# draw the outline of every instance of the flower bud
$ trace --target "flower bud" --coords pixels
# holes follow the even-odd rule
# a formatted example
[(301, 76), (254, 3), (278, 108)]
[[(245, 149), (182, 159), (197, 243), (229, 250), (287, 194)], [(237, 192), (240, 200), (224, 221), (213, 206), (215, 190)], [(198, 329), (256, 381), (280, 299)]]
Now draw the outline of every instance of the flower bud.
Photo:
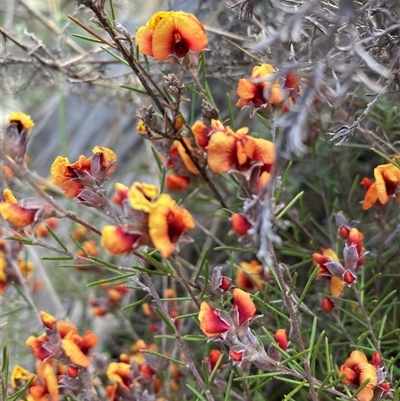
[(25, 155), (28, 142), (30, 138), (30, 134), (31, 128), (35, 125), (30, 116), (27, 115), (21, 112), (12, 112), (9, 118), (9, 123), (5, 131), (4, 142), (4, 146), (6, 154), (15, 160), (20, 160), (22, 161)]

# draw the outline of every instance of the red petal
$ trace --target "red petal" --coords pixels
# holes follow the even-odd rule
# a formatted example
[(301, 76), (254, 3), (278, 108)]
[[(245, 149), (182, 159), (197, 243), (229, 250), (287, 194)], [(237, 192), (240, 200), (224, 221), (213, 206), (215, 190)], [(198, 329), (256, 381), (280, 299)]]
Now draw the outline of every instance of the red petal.
[(234, 307), (237, 309), (239, 318), (239, 324), (241, 325), (253, 317), (256, 311), (256, 307), (251, 298), (250, 294), (240, 289), (236, 288), (233, 291), (233, 299)]

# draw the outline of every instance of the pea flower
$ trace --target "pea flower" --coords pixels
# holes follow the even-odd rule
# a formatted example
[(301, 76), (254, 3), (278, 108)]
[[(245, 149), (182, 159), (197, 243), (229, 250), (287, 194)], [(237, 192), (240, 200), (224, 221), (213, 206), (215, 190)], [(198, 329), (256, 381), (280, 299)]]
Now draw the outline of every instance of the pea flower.
[[(189, 156), (186, 152), (184, 147), (180, 141), (175, 140), (171, 147), (167, 161), (167, 168), (172, 169), (173, 173), (166, 176), (166, 186), (171, 191), (184, 190), (188, 188), (191, 178), (199, 174), (199, 171)], [(184, 141), (189, 150), (193, 153), (194, 151), (188, 139), (184, 137)]]
[(221, 174), (231, 171), (249, 171), (254, 164), (260, 164), (263, 171), (264, 170), (269, 172), (275, 160), (275, 147), (273, 143), (265, 139), (252, 137), (247, 135), (249, 129), (244, 127), (234, 132), (229, 126), (225, 127), (221, 124), (215, 124), (216, 128), (211, 134), (207, 147), (207, 159), (209, 167), (214, 173)]
[[(257, 110), (264, 110), (270, 105), (275, 105), (280, 103), (287, 99), (286, 103), (283, 106), (283, 111), (289, 110), (294, 101), (297, 96), (299, 89), (298, 81), (296, 76), (292, 74), (287, 74), (282, 85), (279, 79), (271, 78), (276, 71), (272, 65), (266, 63), (254, 67), (250, 79), (242, 78), (239, 81), (237, 92), (239, 99), (236, 105), (239, 107), (249, 107), (253, 108), (251, 115), (252, 117)], [(289, 92), (287, 95), (285, 90)]]
[[(400, 180), (400, 156), (396, 156), (393, 160), (397, 165), (390, 163), (382, 165), (378, 165), (374, 170), (375, 183), (371, 182), (368, 178), (364, 177), (361, 182), (366, 190), (366, 193), (363, 201), (362, 208), (364, 210), (368, 210), (374, 205), (384, 205), (388, 203), (391, 197), (395, 196)], [(400, 204), (400, 196), (398, 193), (397, 200)]]
[(20, 201), (17, 200), (10, 189), (5, 189), (3, 192), (3, 200), (0, 204), (0, 214), (11, 226), (20, 229), (22, 229), (29, 225), (33, 225), (35, 226), (43, 220), (52, 217), (63, 217), (49, 203), (39, 198), (33, 198), (35, 197), (21, 199)]
[(84, 336), (78, 335), (78, 330), (76, 326), (65, 321), (57, 321), (53, 316), (42, 311), (40, 314), (42, 322), (45, 328), (45, 333), (37, 337), (31, 336), (27, 339), (26, 344), (31, 347), (36, 358), (42, 361), (52, 358), (56, 359), (67, 358), (74, 365), (85, 368), (89, 366), (90, 362), (88, 355), (89, 350), (97, 345), (98, 340), (93, 332), (87, 331)]
[(35, 124), (34, 123), (30, 116), (25, 114), (21, 112), (12, 112), (9, 117), (9, 123), (5, 129), (4, 142), (4, 149), (6, 154), (13, 159), (16, 160), (20, 159), (23, 160), (25, 155), (27, 146), (30, 138), (31, 132), (31, 128), (33, 128)]
[(352, 352), (340, 368), (339, 373), (340, 376), (344, 374), (346, 375), (342, 380), (343, 383), (359, 387), (365, 383), (365, 381), (369, 380), (365, 387), (356, 395), (358, 401), (371, 401), (374, 395), (374, 388), (378, 383), (378, 379), (375, 367), (369, 363), (366, 356), (363, 352), (357, 350)]
[(185, 209), (180, 208), (176, 202), (167, 194), (159, 194), (158, 190), (155, 186), (143, 183), (136, 182), (131, 187), (128, 193), (128, 198), (122, 201), (123, 207), (126, 215), (132, 222), (123, 226), (105, 226), (102, 231), (102, 244), (111, 254), (119, 254), (128, 253), (142, 245), (146, 245), (153, 246), (158, 249), (163, 257), (169, 257), (178, 246), (179, 243), (186, 239), (181, 235), (195, 226), (194, 221), (190, 213)]
[(272, 281), (273, 278), (268, 268), (264, 268), (257, 260), (253, 260), (249, 262), (240, 262), (240, 268), (236, 268), (236, 273), (235, 284), (240, 288), (244, 290), (249, 290), (262, 291), (264, 287), (266, 281)]
[(221, 369), (223, 365), (222, 355), (223, 357), (223, 355), (221, 351), (217, 349), (213, 349), (209, 353), (209, 355), (205, 358), (208, 369), (210, 373), (215, 369)]
[(253, 363), (258, 367), (266, 370), (271, 369), (277, 365), (278, 362), (269, 357), (257, 339), (250, 330), (249, 326), (255, 317), (256, 308), (250, 296), (251, 295), (240, 289), (236, 288), (232, 291), (233, 299), (233, 304), (229, 313), (222, 310), (216, 309), (204, 301), (200, 306), (199, 318), (200, 328), (207, 337), (211, 340), (221, 341), (230, 347), (230, 356), (235, 362), (248, 367)]
[(55, 180), (56, 184), (60, 186), (64, 191), (66, 197), (71, 198), (77, 197), (80, 201), (85, 202), (90, 204), (90, 200), (101, 202), (101, 198), (90, 190), (83, 191), (87, 188), (92, 189), (97, 187), (103, 183), (107, 175), (111, 174), (115, 169), (115, 163), (117, 158), (114, 152), (107, 148), (96, 146), (92, 150), (94, 156), (87, 158), (81, 155), (76, 162), (71, 163), (67, 157), (58, 156), (53, 163), (51, 167), (51, 173)]
[(192, 14), (179, 11), (172, 11), (170, 12), (158, 12), (149, 20), (145, 26), (140, 27), (136, 34), (136, 42), (140, 53), (153, 57), (157, 60), (162, 61), (169, 60), (171, 56), (180, 59), (184, 58), (191, 52), (198, 52), (204, 50), (208, 42), (204, 27), (200, 21)]

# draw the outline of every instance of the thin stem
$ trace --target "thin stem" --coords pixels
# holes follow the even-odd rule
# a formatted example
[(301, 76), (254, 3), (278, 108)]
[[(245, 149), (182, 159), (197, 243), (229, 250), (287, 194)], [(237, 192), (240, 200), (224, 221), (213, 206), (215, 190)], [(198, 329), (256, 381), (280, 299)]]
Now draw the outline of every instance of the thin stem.
[[(273, 245), (269, 240), (268, 243), (268, 247), (270, 256), (272, 260), (273, 267), (276, 273), (282, 292), (284, 298), (284, 302), (289, 312), (291, 324), (293, 329), (294, 334), (296, 343), (300, 352), (305, 351), (305, 347), (302, 338), (299, 324), (296, 311), (291, 299), (286, 290), (286, 285), (281, 268), (279, 267), (279, 263), (277, 259)], [(314, 386), (314, 379), (310, 367), (309, 361), (307, 357), (303, 355), (303, 360), (305, 372), (306, 379), (309, 384), (311, 397), (313, 401), (318, 401), (318, 396)]]
[(205, 395), (208, 401), (215, 401), (210, 391), (206, 387), (205, 383), (196, 367), (194, 362), (178, 330), (175, 325), (174, 320), (170, 316), (159, 296), (155, 287), (150, 277), (147, 273), (142, 273), (142, 276), (154, 299), (158, 307), (162, 313), (165, 318), (170, 322), (174, 330), (175, 337), (178, 343), (180, 348), (184, 355), (185, 360), (189, 368), (192, 372), (196, 379), (201, 389)]
[(9, 159), (7, 157), (0, 148), (0, 158), (3, 164), (11, 169), (14, 173), (17, 176), (24, 180), (39, 194), (51, 205), (64, 216), (87, 228), (100, 236), (102, 232), (90, 224), (78, 217), (76, 214), (65, 209), (40, 187), (32, 176), (25, 162), (23, 161), (19, 164), (13, 162)]
[(177, 274), (176, 278), (180, 281), (185, 288), (188, 293), (193, 300), (197, 307), (200, 309), (200, 303), (196, 296), (194, 294), (185, 277), (184, 277), (180, 268), (180, 264), (179, 263), (175, 258), (171, 258), (170, 261), (175, 270)]
[(6, 256), (7, 263), (12, 269), (14, 273), (17, 277), (18, 279), (18, 283), (21, 287), (23, 291), (25, 297), (28, 303), (32, 309), (35, 313), (35, 315), (40, 325), (42, 325), (42, 321), (39, 310), (37, 308), (31, 296), (30, 291), (26, 282), (25, 278), (22, 274), (15, 260), (12, 259)]
[(379, 344), (372, 327), (371, 321), (366, 311), (365, 307), (361, 298), (361, 295), (356, 285), (353, 285), (352, 288), (357, 300), (357, 302), (363, 314), (365, 322), (370, 332), (371, 337), (373, 342), (376, 349), (376, 351), (380, 352), (379, 349), (380, 349)]

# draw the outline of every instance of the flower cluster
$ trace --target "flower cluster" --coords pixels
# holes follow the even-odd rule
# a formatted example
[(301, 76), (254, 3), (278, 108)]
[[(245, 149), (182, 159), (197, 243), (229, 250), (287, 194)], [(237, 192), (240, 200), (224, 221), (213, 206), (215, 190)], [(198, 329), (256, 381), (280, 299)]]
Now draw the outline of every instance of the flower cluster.
[(278, 365), (278, 361), (269, 356), (252, 332), (249, 327), (252, 321), (258, 317), (255, 316), (256, 308), (249, 294), (240, 289), (236, 288), (232, 290), (233, 300), (233, 304), (229, 313), (215, 308), (205, 301), (201, 303), (199, 315), (200, 328), (210, 341), (212, 340), (222, 342), (230, 347), (229, 355), (231, 360), (248, 368), (252, 364), (263, 370), (272, 370)]
[[(169, 386), (169, 391), (175, 392), (179, 387), (179, 379), (182, 375), (178, 366), (154, 355), (146, 353), (144, 351), (157, 352), (158, 350), (155, 344), (147, 345), (144, 341), (140, 339), (130, 347), (128, 352), (120, 355), (118, 362), (111, 362), (108, 366), (106, 374), (108, 379), (113, 383), (105, 388), (109, 401), (132, 400), (141, 399), (145, 395), (153, 395), (159, 393), (166, 384)], [(159, 374), (166, 370), (169, 370), (170, 378), (169, 382), (163, 383)]]
[(275, 105), (283, 103), (282, 107), (282, 111), (288, 111), (292, 106), (299, 94), (300, 90), (298, 79), (292, 72), (279, 79), (275, 68), (269, 64), (265, 63), (254, 67), (250, 79), (242, 78), (239, 81), (237, 93), (240, 98), (236, 105), (242, 108), (252, 108), (252, 116), (259, 110), (266, 111), (269, 105)]
[[(65, 391), (66, 394), (75, 395), (81, 394), (84, 389), (85, 382), (86, 368), (90, 365), (91, 361), (88, 355), (91, 349), (97, 345), (98, 340), (93, 332), (87, 331), (84, 336), (79, 336), (77, 326), (65, 321), (58, 321), (51, 315), (44, 312), (40, 312), (40, 316), (45, 329), (45, 333), (39, 336), (31, 336), (27, 339), (26, 344), (31, 347), (34, 355), (37, 360), (36, 369), (37, 375), (29, 385), (27, 389), (27, 400), (32, 401), (46, 400), (48, 399), (55, 400), (59, 399), (60, 392)], [(18, 365), (14, 367), (11, 379), (11, 384), (16, 389), (20, 388), (29, 380), (35, 376)]]
[(391, 392), (390, 384), (384, 380), (386, 375), (383, 368), (381, 365), (381, 357), (378, 351), (374, 353), (370, 364), (365, 354), (362, 351), (354, 350), (339, 369), (339, 376), (345, 375), (342, 380), (343, 383), (357, 388), (363, 386), (366, 381), (369, 382), (358, 392), (357, 397), (358, 401), (370, 401), (373, 399), (375, 388), (379, 399), (387, 395)]
[(234, 282), (236, 286), (244, 290), (249, 290), (262, 291), (264, 287), (266, 282), (270, 282), (273, 281), (273, 277), (271, 273), (269, 268), (261, 265), (259, 261), (253, 260), (249, 262), (240, 262), (240, 268), (237, 268), (236, 273), (236, 277)]
[(257, 166), (260, 167), (260, 173), (257, 179), (259, 179), (262, 173), (269, 173), (275, 160), (275, 148), (273, 143), (267, 140), (260, 138), (255, 138), (247, 135), (249, 130), (246, 126), (234, 132), (229, 126), (224, 126), (222, 122), (217, 120), (211, 120), (211, 127), (206, 126), (202, 121), (198, 121), (193, 125), (192, 129), (197, 145), (207, 153), (207, 162), (211, 170), (215, 173), (219, 174), (237, 172), (250, 174), (252, 169)]
[[(173, 173), (166, 176), (166, 186), (170, 191), (185, 190), (187, 189), (192, 178), (199, 175), (199, 171), (186, 151), (181, 141), (175, 140), (170, 149), (166, 165), (168, 169), (173, 171)], [(193, 155), (195, 151), (187, 138), (183, 138), (184, 143), (191, 153)]]
[(375, 182), (371, 182), (369, 178), (364, 177), (361, 183), (363, 184), (366, 191), (362, 206), (362, 210), (368, 210), (374, 205), (380, 206), (385, 205), (389, 202), (391, 197), (395, 197), (400, 204), (400, 193), (398, 189), (400, 182), (400, 155), (393, 158), (393, 163), (386, 164), (377, 166), (374, 171)]
[(176, 202), (167, 194), (159, 194), (159, 190), (155, 186), (143, 183), (135, 182), (130, 189), (120, 184), (116, 184), (116, 194), (115, 199), (122, 205), (125, 215), (130, 221), (130, 223), (122, 226), (105, 226), (102, 231), (102, 245), (111, 253), (117, 255), (131, 252), (141, 245), (145, 245), (152, 246), (159, 250), (162, 256), (166, 258), (170, 256), (177, 247), (179, 243), (185, 240), (181, 235), (196, 226), (190, 213), (185, 209), (180, 208)]
[(170, 12), (159, 12), (153, 15), (146, 25), (139, 28), (135, 38), (140, 53), (153, 57), (159, 61), (180, 59), (184, 58), (190, 53), (197, 53), (205, 49), (208, 41), (203, 24), (192, 14), (180, 11), (176, 12), (172, 11)]
[[(343, 252), (344, 258), (343, 265), (339, 260), (335, 252), (331, 249), (326, 249), (322, 248), (322, 254), (316, 253), (312, 254), (313, 260), (313, 264), (318, 266), (317, 277), (327, 279), (329, 284), (329, 292), (332, 297), (338, 298), (342, 295), (345, 285), (351, 286), (356, 280), (359, 269), (363, 263), (366, 252), (363, 246), (363, 234), (356, 228), (345, 225), (339, 226), (339, 233), (342, 238), (346, 240), (345, 246)], [(322, 308), (328, 313), (334, 308), (334, 302), (329, 298), (324, 298), (322, 302)]]

